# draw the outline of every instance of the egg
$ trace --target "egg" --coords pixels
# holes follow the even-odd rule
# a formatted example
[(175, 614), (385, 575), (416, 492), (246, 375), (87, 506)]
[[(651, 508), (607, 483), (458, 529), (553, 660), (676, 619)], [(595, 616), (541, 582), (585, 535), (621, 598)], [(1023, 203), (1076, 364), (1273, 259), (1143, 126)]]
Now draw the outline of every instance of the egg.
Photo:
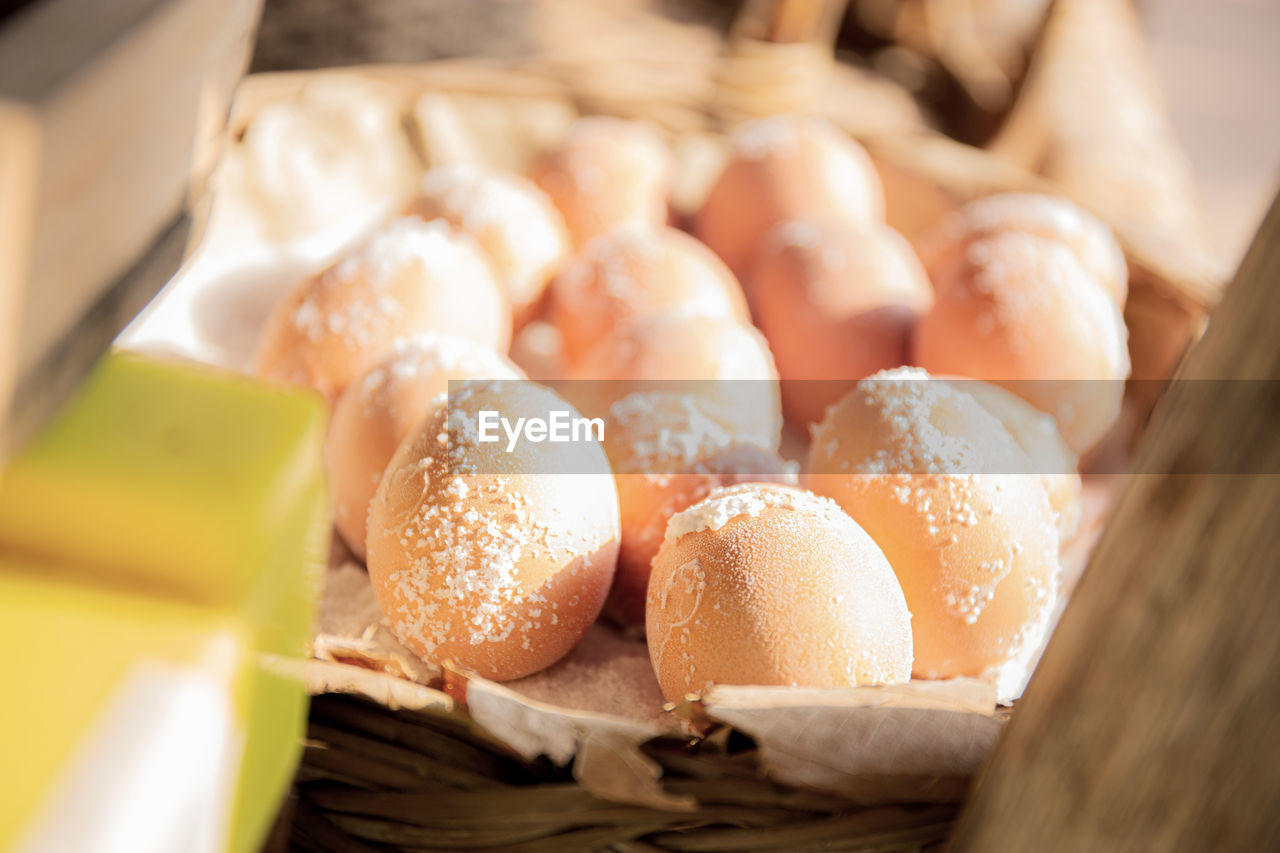
[(1061, 545), (1077, 531), (1082, 515), (1082, 482), (1077, 470), (1078, 458), (1065, 444), (1052, 417), (1038, 410), (1016, 395), (998, 386), (978, 380), (952, 379), (951, 383), (957, 390), (970, 395), (989, 413), (995, 417), (1027, 456), (1031, 464), (1031, 471), (1039, 477), (1044, 487), (1055, 519)]
[(651, 563), (662, 542), (668, 518), (708, 495), (714, 488), (745, 482), (771, 482), (794, 483), (795, 474), (774, 450), (736, 440), (726, 425), (719, 423), (698, 396), (656, 392), (632, 394), (613, 404), (605, 421), (606, 450), (615, 474), (621, 517), (621, 537), (617, 574), (604, 612), (617, 624), (632, 630), (644, 628), (644, 608)]
[(570, 127), (562, 144), (545, 155), (534, 168), (534, 181), (552, 200), (563, 216), (574, 245), (580, 247), (589, 240), (624, 223), (638, 223), (658, 227), (667, 221), (667, 199), (673, 166), (671, 153), (655, 129), (644, 123), (603, 116), (592, 116), (577, 120)]
[(476, 240), (492, 262), (500, 286), (515, 315), (522, 320), (528, 318), (551, 278), (569, 251), (568, 237), (562, 216), (547, 196), (532, 181), (517, 175), (470, 164), (451, 164), (433, 168), (422, 178), (416, 195), (408, 206), (408, 212), (426, 220), (443, 219)]
[(657, 313), (689, 313), (749, 322), (749, 314), (739, 284), (727, 267), (708, 249), (691, 236), (675, 229), (628, 224), (593, 238), (551, 284), (549, 319), (561, 331), (564, 357), (572, 364), (625, 320)]
[(1073, 253), (1086, 273), (1105, 289), (1117, 305), (1123, 308), (1127, 297), (1128, 271), (1123, 252), (1107, 225), (1068, 199), (1044, 194), (1013, 192), (983, 197), (969, 203), (947, 217), (942, 224), (922, 238), (921, 255), (934, 275), (956, 260), (970, 242), (988, 236), (1009, 232), (1026, 233), (1060, 243)]
[(908, 362), (910, 334), (919, 315), (930, 308), (933, 293), (926, 275), (907, 240), (887, 226), (877, 222), (857, 224), (790, 221), (770, 230), (752, 275), (752, 302), (759, 326), (768, 341), (782, 379), (782, 399), (788, 419), (801, 424), (817, 423), (827, 407), (850, 391), (855, 381), (878, 371)]
[(565, 373), (570, 382), (560, 386), (589, 414), (604, 414), (618, 398), (643, 390), (702, 396), (723, 423), (731, 424), (735, 437), (770, 448), (777, 448), (781, 436), (782, 418), (776, 368), (764, 337), (753, 327), (720, 318), (681, 314), (669, 315), (658, 314), (625, 321)]
[(390, 221), (359, 249), (315, 277), (301, 283), (276, 305), (260, 337), (255, 371), (264, 378), (313, 387), (332, 400), (360, 373), (379, 359), (397, 339), (431, 331), (448, 331), (495, 350), (506, 351), (511, 331), (510, 312), (483, 254), (475, 241), (440, 221), (427, 223), (411, 216)]
[(447, 334), (431, 333), (396, 341), (383, 358), (348, 385), (333, 407), (326, 445), (326, 463), (334, 506), (334, 524), (352, 552), (362, 560), (365, 554), (366, 519), (370, 502), (397, 447), (430, 411), (435, 402), (450, 391), (450, 381), (523, 378), (523, 374), (506, 358), (465, 338)]
[(693, 220), (693, 233), (719, 255), (745, 281), (764, 235), (775, 225), (792, 219), (868, 221), (884, 219), (883, 189), (869, 156), (859, 144), (822, 119), (791, 116), (777, 116), (748, 122), (735, 130), (730, 139), (731, 156)]
[(553, 381), (561, 377), (564, 369), (563, 346), (562, 336), (557, 328), (546, 320), (534, 319), (525, 324), (514, 336), (508, 356), (529, 378), (539, 381)]
[(671, 702), (702, 692), (712, 684), (786, 685), (812, 687), (848, 687), (906, 682), (912, 669), (911, 618), (901, 589), (884, 554), (860, 527), (833, 502), (799, 489), (772, 484), (747, 484), (719, 490), (670, 519), (653, 567), (647, 598), (646, 634), (651, 660), (664, 696)]
[(943, 268), (934, 280), (935, 304), (918, 322), (913, 337), (913, 362), (931, 372), (983, 379), (999, 384), (1056, 418), (1062, 436), (1073, 453), (1082, 454), (1099, 441), (1118, 417), (1130, 364), (1127, 349), (1127, 331), (1119, 309), (1102, 287), (1086, 272), (1072, 251), (1059, 242), (1027, 233), (1008, 231), (971, 241), (956, 262)]
[(930, 679), (964, 676), (989, 678), (1003, 691), (1010, 676), (1015, 679), (1043, 638), (1059, 586), (1058, 539), (1052, 508), (1040, 479), (1025, 474), (1025, 456), (998, 420), (969, 395), (916, 369), (883, 372), (864, 381), (831, 409), (814, 432), (805, 482), (812, 491), (834, 499), (878, 544), (898, 578), (912, 616), (915, 676)]
[(368, 513), (367, 565), (374, 592), (393, 633), (409, 649), (431, 663), (448, 662), (499, 682), (541, 671), (569, 651), (597, 618), (613, 580), (619, 539), (618, 501), (608, 462), (598, 442), (519, 442), (509, 450), (506, 441), (482, 442), (481, 411), (502, 412), (501, 416), (550, 419), (558, 412), (578, 417), (570, 405), (549, 389), (527, 382), (498, 381), (470, 384), (422, 422), (398, 448), (386, 470)]

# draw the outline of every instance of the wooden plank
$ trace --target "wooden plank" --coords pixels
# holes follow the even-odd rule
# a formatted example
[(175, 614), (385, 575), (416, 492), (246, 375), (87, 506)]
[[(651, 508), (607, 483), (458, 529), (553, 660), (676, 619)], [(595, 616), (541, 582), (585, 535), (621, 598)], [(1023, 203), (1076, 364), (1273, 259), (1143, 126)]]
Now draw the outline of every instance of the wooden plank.
[[(23, 287), (25, 281), (30, 237), (33, 226), (36, 171), (39, 145), (37, 120), (27, 108), (0, 100), (0, 425), (5, 424), (18, 377), (19, 340)], [(0, 461), (3, 457), (4, 431), (0, 429)]]
[(1154, 415), (1134, 475), (1030, 685), (978, 783), (954, 838), (953, 851), (1022, 850), (1280, 850), (1280, 576), (1280, 298), (1280, 204), (1277, 200), (1202, 341), (1194, 348)]
[(157, 255), (171, 256), (172, 230), (199, 206), (223, 136), (231, 93), (246, 64), (260, 0), (44, 0), (0, 28), (0, 124), (7, 137), (20, 123), (32, 150), (0, 165), (4, 190), (22, 179), (7, 207), (22, 203), (24, 211), (6, 210), (0, 220), (0, 247), (14, 247), (0, 286), (0, 302), (11, 330), (0, 344), (0, 455), (22, 437), (16, 418), (29, 430), (79, 377), (176, 268), (184, 247), (179, 244), (172, 268), (144, 283), (130, 272), (141, 265), (152, 269)]

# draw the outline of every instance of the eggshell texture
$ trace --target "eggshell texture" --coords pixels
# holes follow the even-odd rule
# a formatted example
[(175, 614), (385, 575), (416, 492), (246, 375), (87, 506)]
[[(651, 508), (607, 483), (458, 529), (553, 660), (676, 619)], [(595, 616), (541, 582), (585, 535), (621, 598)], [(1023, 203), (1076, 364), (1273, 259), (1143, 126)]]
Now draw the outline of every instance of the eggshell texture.
[(714, 488), (746, 482), (795, 483), (795, 474), (774, 450), (735, 440), (728, 428), (716, 422), (696, 396), (641, 392), (619, 400), (611, 409), (605, 425), (606, 449), (615, 473), (621, 516), (621, 541), (618, 568), (605, 612), (614, 622), (627, 628), (643, 630), (645, 601), (651, 562), (662, 542), (668, 518), (708, 495)]
[(623, 226), (593, 238), (552, 283), (550, 317), (562, 335), (565, 358), (572, 364), (625, 320), (658, 313), (688, 313), (749, 322), (749, 314), (739, 284), (727, 267), (706, 247), (688, 235), (673, 228), (656, 229), (632, 224)]
[(514, 336), (508, 356), (531, 379), (538, 381), (550, 381), (560, 378), (564, 370), (562, 337), (558, 329), (547, 321), (540, 319), (534, 319), (524, 325)]
[(581, 246), (594, 237), (624, 223), (635, 222), (655, 227), (663, 225), (667, 218), (667, 199), (673, 166), (671, 153), (657, 132), (650, 125), (611, 117), (594, 116), (580, 119), (571, 126), (562, 145), (545, 156), (534, 169), (534, 181), (550, 197), (563, 216), (574, 245)]
[(905, 367), (881, 372), (858, 382), (853, 390), (838, 402), (812, 432), (810, 460), (820, 460), (830, 473), (867, 474), (921, 474), (1030, 473), (1031, 462), (999, 420), (971, 396), (947, 380), (935, 378), (922, 369)]
[(1059, 585), (1058, 539), (1048, 498), (1038, 478), (1015, 472), (1027, 461), (1003, 427), (971, 397), (918, 371), (892, 371), (866, 380), (830, 410), (814, 434), (805, 482), (810, 488), (837, 501), (880, 546), (898, 578), (911, 611), (915, 653), (914, 674), (922, 678), (965, 676), (1000, 678), (1001, 672), (1037, 646), (1043, 636)]
[(832, 502), (784, 485), (749, 484), (719, 490), (671, 519), (661, 548), (654, 560), (647, 602), (647, 639), (654, 668), (664, 695), (671, 701), (704, 691), (711, 683), (835, 687), (899, 683), (909, 679), (912, 658), (911, 617), (890, 565), (872, 539)]
[(616, 400), (641, 390), (697, 394), (713, 407), (720, 422), (732, 424), (735, 436), (774, 449), (780, 441), (782, 418), (776, 368), (764, 337), (753, 327), (722, 319), (691, 315), (653, 315), (624, 322), (567, 371), (566, 378), (579, 381), (564, 389), (585, 412), (603, 415)]
[(1077, 471), (1078, 458), (1065, 444), (1052, 417), (1036, 409), (1016, 395), (998, 386), (978, 380), (957, 380), (953, 384), (958, 390), (974, 397), (980, 405), (1000, 421), (1012, 438), (1030, 459), (1031, 469), (1041, 480), (1054, 513), (1060, 544), (1070, 538), (1078, 528), (1082, 513), (1081, 497), (1082, 483)]
[(302, 283), (277, 304), (265, 327), (258, 350), (257, 373), (265, 378), (310, 386), (333, 400), (354, 377), (379, 359), (397, 339), (431, 331), (449, 331), (497, 351), (506, 351), (511, 331), (510, 313), (488, 264), (475, 241), (441, 221), (425, 223), (414, 217), (397, 218), (375, 234), (363, 247), (314, 278)]
[(399, 641), (429, 662), (450, 662), (495, 680), (511, 680), (539, 671), (560, 658), (581, 638), (599, 614), (613, 578), (619, 537), (617, 494), (603, 450), (596, 443), (519, 442), (509, 454), (505, 442), (480, 442), (477, 423), (480, 410), (496, 410), (510, 417), (548, 417), (555, 411), (577, 412), (555, 393), (531, 383), (510, 381), (473, 384), (427, 418), (396, 451), (369, 510), (368, 571), (379, 603)]
[(1073, 452), (1082, 453), (1094, 445), (1117, 418), (1130, 365), (1127, 350), (1127, 332), (1119, 309), (1102, 288), (1084, 271), (1073, 252), (1057, 242), (1021, 232), (1006, 232), (970, 242), (962, 255), (935, 278), (935, 305), (917, 324), (913, 340), (914, 362), (935, 374), (952, 374), (999, 383), (1055, 418), (1064, 439)]
[(752, 300), (759, 325), (768, 341), (782, 379), (782, 398), (787, 417), (800, 424), (817, 423), (827, 408), (851, 389), (855, 381), (878, 371), (908, 362), (910, 333), (919, 315), (932, 305), (932, 288), (910, 245), (898, 233), (882, 224), (812, 223), (793, 220), (770, 231), (753, 275)]
[(530, 181), (523, 177), (470, 164), (452, 164), (433, 168), (423, 177), (417, 194), (407, 211), (428, 220), (441, 218), (474, 238), (490, 259), (505, 297), (517, 315), (525, 316), (540, 298), (551, 278), (569, 251), (568, 237), (562, 217), (549, 198)]
[(350, 383), (334, 405), (326, 447), (326, 462), (335, 509), (334, 524), (353, 553), (363, 559), (364, 555), (367, 511), (386, 467), (398, 446), (437, 404), (445, 402), (450, 380), (519, 379), (524, 375), (504, 357), (467, 339), (445, 334), (429, 333), (417, 337), (398, 340), (381, 360)]
[(614, 402), (605, 415), (604, 448), (614, 470), (659, 470), (669, 473), (672, 460), (691, 461), (735, 443), (755, 444), (771, 450), (776, 446), (753, 440), (759, 436), (737, 433), (733, 423), (722, 418), (723, 412), (703, 395), (682, 393), (678, 390), (642, 390), (627, 395)]
[(1128, 271), (1123, 252), (1108, 226), (1069, 200), (1061, 197), (1031, 193), (1002, 193), (974, 200), (951, 215), (929, 235), (922, 239), (921, 256), (932, 275), (936, 276), (964, 252), (967, 243), (985, 237), (1008, 232), (1026, 233), (1060, 243), (1073, 253), (1085, 271), (1106, 290), (1116, 304), (1123, 309), (1127, 297)]
[(883, 189), (870, 159), (862, 147), (822, 119), (780, 115), (745, 123), (732, 134), (730, 159), (693, 221), (693, 233), (709, 246), (745, 281), (764, 235), (775, 225), (793, 219), (867, 221), (884, 219)]

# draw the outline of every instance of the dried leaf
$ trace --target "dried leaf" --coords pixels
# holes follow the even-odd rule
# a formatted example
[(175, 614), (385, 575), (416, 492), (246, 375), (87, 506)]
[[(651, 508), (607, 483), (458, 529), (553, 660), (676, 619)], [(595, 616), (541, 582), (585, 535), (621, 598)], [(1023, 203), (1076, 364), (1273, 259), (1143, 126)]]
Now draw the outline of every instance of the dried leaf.
[(666, 792), (658, 782), (662, 772), (660, 765), (638, 752), (635, 741), (611, 732), (589, 733), (579, 746), (573, 767), (573, 776), (585, 790), (603, 799), (648, 807), (660, 810), (690, 812), (696, 809), (697, 803), (691, 795), (673, 795)]
[(735, 708), (780, 708), (818, 706), (831, 708), (892, 707), (925, 708), (990, 715), (995, 705), (995, 695), (992, 686), (978, 679), (961, 679), (938, 681), (915, 680), (899, 685), (852, 688), (800, 688), (794, 687), (717, 685), (711, 688), (703, 699), (703, 704), (714, 718), (719, 718), (719, 711)]
[(544, 754), (557, 764), (568, 765), (588, 735), (613, 736), (620, 742), (640, 743), (663, 733), (660, 729), (605, 715), (566, 710), (550, 704), (527, 699), (504, 687), (481, 678), (472, 677), (468, 682), (466, 693), (467, 706), (474, 720), (482, 727), (509, 744), (528, 760)]
[(329, 634), (318, 634), (312, 641), (313, 654), (317, 659), (356, 666), (380, 672), (403, 679), (414, 680), (409, 663), (399, 656), (385, 652), (367, 636), (353, 637), (341, 637)]
[(364, 696), (388, 708), (418, 710), (433, 709), (451, 713), (456, 707), (452, 699), (439, 691), (379, 672), (335, 662), (315, 660), (306, 661), (267, 655), (262, 655), (263, 666), (274, 672), (300, 680), (311, 696), (329, 693), (346, 693)]
[(708, 715), (754, 737), (759, 747), (761, 766), (771, 777), (789, 784), (832, 791), (862, 801), (886, 801), (898, 798), (947, 801), (962, 794), (965, 780), (975, 773), (995, 741), (1003, 722), (993, 714), (995, 706), (993, 688), (979, 681), (959, 680), (950, 682), (914, 682), (900, 687), (791, 691), (775, 688), (714, 688), (704, 700)]

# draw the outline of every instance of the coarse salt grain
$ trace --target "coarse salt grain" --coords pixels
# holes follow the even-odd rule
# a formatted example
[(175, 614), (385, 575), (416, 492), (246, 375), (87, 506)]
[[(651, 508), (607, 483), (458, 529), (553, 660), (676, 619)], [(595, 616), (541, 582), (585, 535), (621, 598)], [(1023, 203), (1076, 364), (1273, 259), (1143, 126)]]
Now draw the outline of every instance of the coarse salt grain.
[(346, 280), (363, 275), (373, 290), (384, 287), (409, 264), (416, 262), (431, 276), (459, 284), (489, 277), (490, 273), (477, 246), (471, 238), (456, 231), (445, 221), (425, 222), (416, 217), (398, 217), (377, 232), (363, 247), (340, 262), (324, 275)]
[(709, 530), (718, 530), (736, 518), (758, 516), (767, 509), (782, 509), (806, 513), (817, 519), (830, 520), (845, 514), (834, 501), (800, 489), (756, 484), (743, 484), (716, 489), (706, 498), (669, 519), (665, 536), (666, 541), (673, 542), (688, 534)]

